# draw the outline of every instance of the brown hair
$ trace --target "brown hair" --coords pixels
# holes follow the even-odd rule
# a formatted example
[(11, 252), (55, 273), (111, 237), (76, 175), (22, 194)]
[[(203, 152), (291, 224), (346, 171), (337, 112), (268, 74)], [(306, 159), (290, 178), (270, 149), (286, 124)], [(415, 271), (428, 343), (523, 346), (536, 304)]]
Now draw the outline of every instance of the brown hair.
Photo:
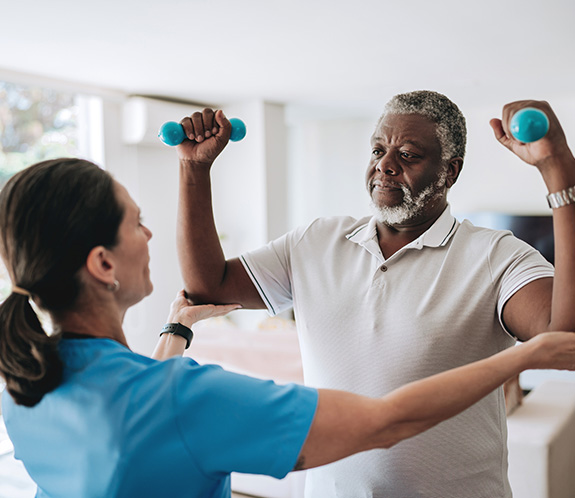
[[(0, 251), (14, 285), (29, 292), (38, 306), (50, 312), (66, 311), (73, 308), (80, 290), (78, 274), (92, 248), (101, 245), (112, 248), (116, 243), (118, 230), (123, 216), (123, 211), (116, 198), (113, 179), (109, 174), (94, 164), (81, 159), (63, 158), (38, 163), (29, 167), (13, 176), (0, 193)], [(0, 375), (6, 380), (6, 388), (17, 404), (33, 406), (61, 383), (62, 365), (58, 352), (59, 334), (47, 336), (26, 294), (13, 292), (0, 306)]]

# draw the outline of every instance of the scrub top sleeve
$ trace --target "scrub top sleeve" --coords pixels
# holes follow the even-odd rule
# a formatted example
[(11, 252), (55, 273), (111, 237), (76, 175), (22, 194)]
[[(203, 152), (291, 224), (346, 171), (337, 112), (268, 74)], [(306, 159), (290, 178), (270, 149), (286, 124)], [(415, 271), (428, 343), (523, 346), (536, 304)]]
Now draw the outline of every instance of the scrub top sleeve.
[(318, 397), (317, 390), (293, 384), (279, 386), (274, 383), (228, 372), (215, 365), (199, 366), (191, 362), (182, 362), (174, 386), (176, 414), (178, 427), (192, 456), (206, 475), (220, 476), (232, 472), (260, 474), (281, 478), (293, 469), (314, 418)]
[(514, 237), (510, 231), (502, 235), (498, 235), (492, 242), (492, 248), (489, 252), (489, 265), (494, 283), (499, 284), (499, 290), (497, 310), (500, 322), (503, 328), (509, 333), (503, 324), (502, 315), (503, 308), (506, 303), (516, 292), (529, 283), (541, 278), (554, 278), (554, 268), (538, 251), (528, 244)]

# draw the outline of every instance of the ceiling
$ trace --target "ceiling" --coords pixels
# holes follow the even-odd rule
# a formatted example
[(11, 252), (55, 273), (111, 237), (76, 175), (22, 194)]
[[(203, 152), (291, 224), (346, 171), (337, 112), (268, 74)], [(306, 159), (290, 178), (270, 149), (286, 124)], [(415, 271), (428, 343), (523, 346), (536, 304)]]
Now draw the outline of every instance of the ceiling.
[(436, 89), (466, 106), (531, 97), (540, 98), (575, 93), (575, 0), (487, 0), (468, 2), (461, 0), (405, 0), (399, 1), (351, 0), (99, 0), (93, 3), (74, 0), (0, 1), (0, 77), (35, 75), (111, 92), (159, 96), (218, 105), (241, 100), (260, 99), (340, 112), (360, 114), (378, 109), (393, 93), (423, 88)]

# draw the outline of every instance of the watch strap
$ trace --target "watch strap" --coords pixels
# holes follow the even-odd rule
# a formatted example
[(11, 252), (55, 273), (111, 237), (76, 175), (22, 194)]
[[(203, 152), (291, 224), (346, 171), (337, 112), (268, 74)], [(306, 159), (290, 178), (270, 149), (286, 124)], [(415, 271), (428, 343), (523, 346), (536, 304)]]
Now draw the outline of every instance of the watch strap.
[(558, 192), (552, 193), (547, 195), (546, 197), (550, 208), (554, 209), (575, 203), (575, 186), (572, 186)]
[(160, 336), (166, 333), (169, 333), (174, 335), (178, 335), (186, 339), (186, 344), (185, 349), (188, 349), (190, 345), (193, 338), (193, 331), (189, 328), (185, 326), (180, 323), (166, 323), (163, 327), (160, 333)]

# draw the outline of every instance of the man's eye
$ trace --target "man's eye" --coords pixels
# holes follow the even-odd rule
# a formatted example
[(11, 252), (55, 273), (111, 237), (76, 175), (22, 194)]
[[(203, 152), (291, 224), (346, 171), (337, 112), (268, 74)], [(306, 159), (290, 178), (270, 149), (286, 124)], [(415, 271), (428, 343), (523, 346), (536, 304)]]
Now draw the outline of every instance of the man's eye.
[(372, 155), (375, 156), (379, 156), (383, 153), (382, 152), (380, 149), (373, 149), (372, 151)]

